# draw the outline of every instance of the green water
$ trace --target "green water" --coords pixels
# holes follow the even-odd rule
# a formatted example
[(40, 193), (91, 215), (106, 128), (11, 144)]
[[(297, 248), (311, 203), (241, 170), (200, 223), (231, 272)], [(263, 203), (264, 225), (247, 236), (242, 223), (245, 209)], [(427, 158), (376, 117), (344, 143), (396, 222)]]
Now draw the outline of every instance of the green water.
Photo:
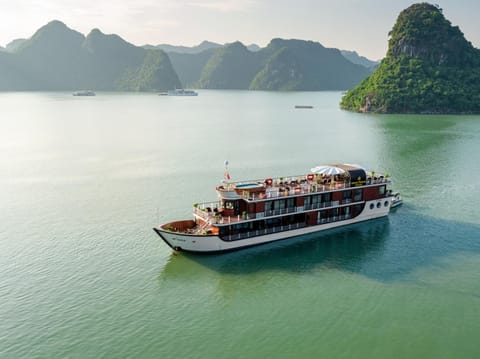
[[(152, 358), (476, 358), (480, 356), (480, 209), (479, 116), (374, 116), (338, 111), (339, 93), (275, 93), (228, 91), (202, 91), (197, 98), (160, 97), (153, 94), (126, 94), (98, 93), (95, 98), (77, 98), (68, 93), (0, 93), (0, 358)], [(406, 202), (388, 218), (224, 255), (205, 256), (175, 255), (150, 229), (159, 222), (190, 217), (191, 203), (215, 200), (214, 186), (223, 178), (223, 160), (228, 159), (233, 180), (304, 174), (315, 165), (334, 162), (360, 163), (389, 174)], [(295, 110), (294, 105), (314, 105), (312, 110)]]

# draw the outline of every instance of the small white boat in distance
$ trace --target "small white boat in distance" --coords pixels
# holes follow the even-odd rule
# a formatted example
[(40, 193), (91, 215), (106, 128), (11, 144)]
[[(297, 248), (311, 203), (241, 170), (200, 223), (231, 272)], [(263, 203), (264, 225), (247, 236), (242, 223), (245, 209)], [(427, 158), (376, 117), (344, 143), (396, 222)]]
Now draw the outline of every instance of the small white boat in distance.
[(72, 94), (74, 96), (96, 96), (95, 92), (90, 90), (80, 90), (82, 91), (77, 91)]
[(180, 89), (176, 89), (174, 90), (170, 90), (167, 92), (162, 92), (158, 95), (178, 96), (198, 96), (198, 94), (196, 91), (190, 90)]

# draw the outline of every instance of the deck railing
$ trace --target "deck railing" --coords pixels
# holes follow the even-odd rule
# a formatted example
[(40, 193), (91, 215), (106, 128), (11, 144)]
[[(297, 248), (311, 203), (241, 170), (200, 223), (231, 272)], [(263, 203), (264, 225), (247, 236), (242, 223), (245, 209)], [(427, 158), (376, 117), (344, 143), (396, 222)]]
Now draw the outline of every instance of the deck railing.
[(222, 239), (228, 241), (232, 241), (244, 239), (258, 236), (280, 232), (307, 227), (305, 223), (296, 223), (294, 224), (282, 225), (261, 229), (232, 234), (221, 236)]
[[(275, 226), (262, 229), (248, 231), (232, 234), (221, 236), (222, 239), (226, 241), (233, 241), (245, 239), (258, 236), (293, 230), (303, 228), (307, 226), (304, 222), (300, 223), (294, 223), (292, 224)], [(343, 215), (339, 216), (333, 216), (326, 218), (322, 218), (318, 220), (318, 224), (324, 224), (346, 220), (351, 218), (351, 215)]]
[(267, 187), (265, 193), (258, 194), (245, 190), (239, 194), (240, 196), (247, 201), (254, 201), (278, 198), (292, 197), (307, 194), (327, 192), (349, 188), (360, 188), (364, 186), (379, 184), (387, 184), (392, 182), (387, 178), (382, 177), (375, 179), (369, 179), (365, 181), (365, 183), (359, 186), (352, 186), (351, 182), (338, 182), (327, 184), (306, 183), (293, 187), (288, 186), (284, 187), (278, 186)]
[(335, 208), (339, 206), (344, 206), (350, 204), (356, 204), (363, 203), (363, 201), (353, 201), (350, 199), (345, 199), (341, 201), (332, 201), (315, 203), (298, 207), (291, 207), (273, 210), (266, 210), (262, 212), (230, 216), (222, 216), (220, 212), (215, 211), (211, 209), (211, 205), (216, 205), (220, 206), (221, 202), (213, 203), (208, 203), (210, 206), (205, 206), (201, 204), (194, 208), (193, 213), (201, 218), (206, 222), (210, 224), (223, 224), (238, 223), (251, 220), (264, 218), (266, 219), (278, 216), (289, 214), (301, 213), (312, 210), (321, 209)]

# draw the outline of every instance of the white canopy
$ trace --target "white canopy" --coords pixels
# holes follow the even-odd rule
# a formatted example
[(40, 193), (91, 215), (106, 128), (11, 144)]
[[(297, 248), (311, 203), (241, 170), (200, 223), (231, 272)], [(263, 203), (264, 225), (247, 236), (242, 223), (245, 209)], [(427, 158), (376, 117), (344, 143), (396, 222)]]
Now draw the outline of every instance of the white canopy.
[(344, 172), (346, 171), (341, 168), (329, 165), (321, 165), (323, 166), (319, 166), (312, 168), (311, 167), (311, 172), (315, 174), (330, 175), (336, 175), (346, 173)]

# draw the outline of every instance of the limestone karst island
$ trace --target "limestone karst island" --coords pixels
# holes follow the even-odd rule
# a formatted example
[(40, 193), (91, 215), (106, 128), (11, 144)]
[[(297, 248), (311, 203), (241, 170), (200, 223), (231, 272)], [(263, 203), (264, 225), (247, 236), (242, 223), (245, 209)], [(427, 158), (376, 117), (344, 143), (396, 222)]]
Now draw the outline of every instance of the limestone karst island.
[(425, 3), (413, 5), (401, 12), (391, 32), (387, 54), (375, 72), (346, 94), (341, 101), (341, 108), (361, 112), (390, 113), (480, 113), (480, 50), (475, 48), (465, 38), (459, 27), (453, 26), (444, 16), (440, 7)]

